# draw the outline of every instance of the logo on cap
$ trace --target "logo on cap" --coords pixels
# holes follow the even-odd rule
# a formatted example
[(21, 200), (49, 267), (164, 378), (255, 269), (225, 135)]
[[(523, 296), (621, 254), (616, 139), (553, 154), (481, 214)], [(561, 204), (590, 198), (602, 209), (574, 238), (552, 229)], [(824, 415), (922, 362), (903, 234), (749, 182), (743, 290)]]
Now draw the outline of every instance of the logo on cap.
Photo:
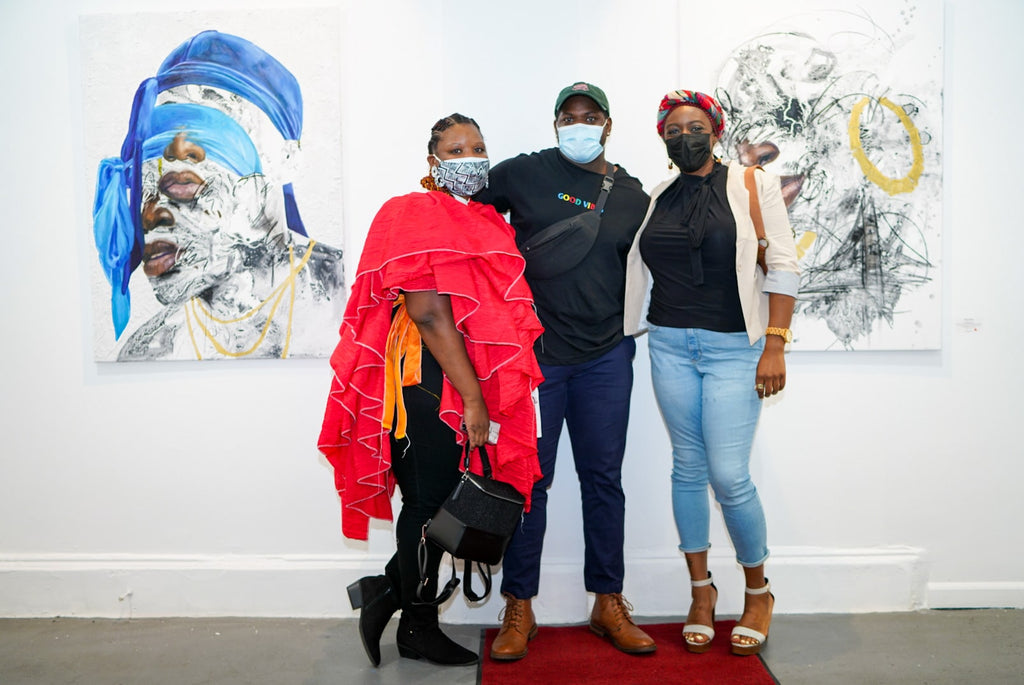
[(589, 88), (588, 84), (580, 82), (572, 86), (572, 90), (577, 91), (585, 91), (589, 92)]

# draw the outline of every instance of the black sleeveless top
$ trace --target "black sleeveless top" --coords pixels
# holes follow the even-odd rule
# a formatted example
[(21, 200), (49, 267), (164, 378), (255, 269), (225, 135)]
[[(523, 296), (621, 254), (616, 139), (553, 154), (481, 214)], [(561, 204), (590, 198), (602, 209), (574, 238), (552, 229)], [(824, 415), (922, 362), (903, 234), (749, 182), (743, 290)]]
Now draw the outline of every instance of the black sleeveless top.
[(654, 279), (648, 321), (655, 325), (679, 328), (697, 328), (722, 332), (740, 332), (746, 330), (739, 297), (736, 274), (736, 225), (727, 197), (727, 167), (718, 162), (706, 177), (683, 174), (657, 198), (655, 209), (640, 239), (640, 252)]

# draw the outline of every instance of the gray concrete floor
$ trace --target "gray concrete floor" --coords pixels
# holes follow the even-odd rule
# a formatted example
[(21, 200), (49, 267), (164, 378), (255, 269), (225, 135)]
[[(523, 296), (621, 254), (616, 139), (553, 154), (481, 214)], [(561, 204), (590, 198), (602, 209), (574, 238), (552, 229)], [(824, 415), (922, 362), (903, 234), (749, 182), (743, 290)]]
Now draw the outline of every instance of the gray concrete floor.
[[(400, 658), (394, 643), (394, 619), (382, 642), (382, 666), (373, 669), (362, 650), (356, 620), (252, 619), (243, 618), (102, 620), (56, 618), (52, 619), (0, 619), (0, 682), (4, 685), (113, 684), (136, 685), (248, 685), (378, 684), (472, 685), (478, 678), (474, 667), (445, 668)], [(776, 615), (764, 657), (775, 676), (785, 685), (862, 685), (895, 683), (1000, 685), (1024, 683), (1024, 610), (967, 610), (864, 615)], [(446, 632), (465, 646), (480, 649), (480, 626), (446, 626)], [(552, 674), (552, 682), (569, 683), (564, 674)], [(637, 618), (638, 623), (682, 620)], [(685, 673), (680, 673), (679, 683), (686, 683)]]

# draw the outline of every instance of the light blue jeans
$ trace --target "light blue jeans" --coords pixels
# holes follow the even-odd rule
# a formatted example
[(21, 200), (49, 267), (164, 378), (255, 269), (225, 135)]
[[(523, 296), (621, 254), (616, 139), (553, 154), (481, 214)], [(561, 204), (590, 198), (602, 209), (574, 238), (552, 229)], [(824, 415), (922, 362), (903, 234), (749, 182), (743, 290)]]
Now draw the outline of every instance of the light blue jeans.
[(763, 338), (751, 346), (746, 332), (724, 333), (705, 330), (651, 326), (649, 330), (649, 347), (655, 396), (669, 432), (673, 450), (672, 491), (673, 512), (683, 552), (701, 552), (710, 548), (709, 533), (710, 509), (707, 488), (709, 482), (722, 509), (726, 525), (740, 565), (754, 568), (767, 560), (766, 525), (762, 506), (749, 472), (749, 459), (762, 401), (755, 390), (756, 369), (764, 344)]

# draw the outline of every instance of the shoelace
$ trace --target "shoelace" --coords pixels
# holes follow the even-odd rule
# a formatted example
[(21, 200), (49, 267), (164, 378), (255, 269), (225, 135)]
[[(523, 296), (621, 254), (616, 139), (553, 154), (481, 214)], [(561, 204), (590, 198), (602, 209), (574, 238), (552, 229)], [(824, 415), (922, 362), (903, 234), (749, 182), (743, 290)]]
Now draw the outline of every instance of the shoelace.
[(632, 605), (620, 594), (613, 594), (613, 611), (616, 615), (617, 623), (622, 620), (632, 623), (631, 613), (633, 609)]
[(507, 623), (507, 627), (518, 631), (524, 619), (523, 603), (515, 600), (509, 600), (501, 611), (498, 618), (505, 627)]

